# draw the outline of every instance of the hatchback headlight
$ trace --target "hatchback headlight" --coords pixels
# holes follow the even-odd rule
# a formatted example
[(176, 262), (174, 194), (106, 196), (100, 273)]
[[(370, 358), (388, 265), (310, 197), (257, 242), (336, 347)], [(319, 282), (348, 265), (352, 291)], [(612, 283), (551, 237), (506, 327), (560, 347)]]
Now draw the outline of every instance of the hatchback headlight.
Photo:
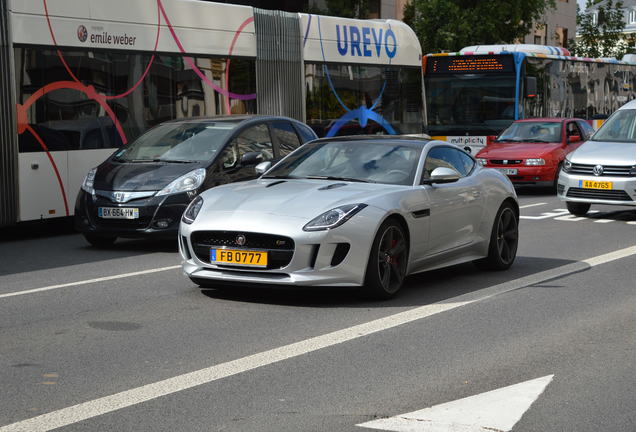
[(477, 158), (477, 162), (482, 166), (485, 166), (487, 163), (487, 159), (481, 158)]
[(188, 224), (192, 224), (198, 215), (202, 207), (204, 201), (201, 196), (197, 196), (188, 206), (183, 214), (182, 218), (182, 222)]
[(562, 170), (567, 173), (568, 172), (571, 170), (572, 166), (572, 164), (570, 160), (566, 158), (563, 163), (562, 166)]
[(532, 158), (530, 159), (526, 159), (525, 161), (525, 165), (530, 166), (542, 166), (546, 164), (545, 160), (541, 158)]
[(338, 207), (325, 212), (312, 220), (303, 227), (303, 231), (319, 231), (333, 229), (343, 224), (361, 210), (367, 206), (366, 204), (352, 204)]
[(191, 191), (198, 189), (202, 185), (206, 175), (206, 170), (202, 168), (198, 168), (174, 180), (155, 195), (159, 196)]
[(81, 188), (88, 193), (93, 194), (94, 192), (94, 179), (96, 174), (97, 168), (95, 167), (90, 170), (87, 174), (82, 184)]

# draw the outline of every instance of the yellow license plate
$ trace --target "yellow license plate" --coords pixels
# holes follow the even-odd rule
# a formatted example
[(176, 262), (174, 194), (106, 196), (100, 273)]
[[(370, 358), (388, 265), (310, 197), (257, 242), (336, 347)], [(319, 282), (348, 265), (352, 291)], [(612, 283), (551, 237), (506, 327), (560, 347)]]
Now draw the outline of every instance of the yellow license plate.
[(580, 180), (580, 187), (586, 189), (591, 189), (612, 190), (613, 188), (613, 184), (612, 182), (602, 181)]
[(213, 264), (224, 264), (245, 266), (266, 267), (268, 263), (268, 254), (264, 251), (225, 249), (210, 249), (210, 262)]

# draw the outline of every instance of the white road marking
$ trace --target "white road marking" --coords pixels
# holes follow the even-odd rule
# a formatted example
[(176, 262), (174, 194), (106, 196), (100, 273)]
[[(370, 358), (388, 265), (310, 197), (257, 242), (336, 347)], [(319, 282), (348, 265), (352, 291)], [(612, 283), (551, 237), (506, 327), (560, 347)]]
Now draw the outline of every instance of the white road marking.
[(564, 215), (566, 216), (555, 217), (554, 220), (563, 221), (579, 221), (587, 219), (587, 217), (579, 217), (572, 215)]
[(498, 389), (416, 411), (389, 418), (376, 420), (356, 425), (362, 427), (381, 430), (400, 432), (435, 432), (450, 431), (473, 432), (498, 431), (505, 432), (510, 431), (542, 393), (552, 380), (554, 375), (543, 377)]
[(541, 220), (569, 214), (569, 211), (565, 209), (556, 209), (550, 212), (545, 212), (543, 213), (539, 216), (523, 216), (525, 215), (520, 216), (520, 219), (539, 220)]
[(595, 266), (634, 255), (636, 255), (636, 245), (623, 249), (526, 276), (428, 305), (418, 307), (372, 321), (322, 335), (195, 371), (61, 409), (1, 427), (0, 432), (28, 431), (33, 432), (47, 431), (65, 426), (164, 396), (185, 390), (254, 369), (296, 357), (403, 325), (515, 290), (585, 270)]
[(108, 276), (104, 277), (85, 280), (49, 286), (44, 287), (13, 292), (2, 294), (0, 294), (0, 299), (48, 291), (63, 288), (76, 286), (95, 283), (118, 279), (161, 272), (176, 269), (181, 267), (179, 264), (174, 266), (170, 266), (134, 272)]
[(538, 206), (546, 205), (548, 203), (532, 203), (534, 204), (523, 205), (525, 206), (521, 206), (518, 208), (523, 209)]
[(614, 222), (616, 220), (610, 219), (598, 219), (593, 221), (596, 223), (604, 223), (602, 224)]

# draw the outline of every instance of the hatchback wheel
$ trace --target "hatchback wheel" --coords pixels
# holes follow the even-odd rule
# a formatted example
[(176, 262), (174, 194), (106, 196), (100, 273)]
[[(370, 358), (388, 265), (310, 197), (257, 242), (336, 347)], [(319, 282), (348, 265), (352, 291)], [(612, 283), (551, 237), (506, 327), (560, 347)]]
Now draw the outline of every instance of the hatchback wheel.
[(491, 233), (488, 257), (474, 262), (477, 266), (484, 269), (497, 270), (504, 270), (509, 268), (515, 260), (518, 244), (518, 216), (511, 203), (504, 203), (500, 208), (496, 216)]
[(586, 203), (570, 202), (566, 202), (566, 205), (568, 210), (572, 215), (579, 216), (585, 216), (588, 212), (592, 204)]
[(393, 220), (388, 220), (382, 224), (374, 240), (371, 250), (365, 277), (365, 283), (366, 293), (375, 299), (388, 299), (397, 293), (402, 286), (406, 273), (408, 261), (408, 242), (404, 230), (400, 224)]

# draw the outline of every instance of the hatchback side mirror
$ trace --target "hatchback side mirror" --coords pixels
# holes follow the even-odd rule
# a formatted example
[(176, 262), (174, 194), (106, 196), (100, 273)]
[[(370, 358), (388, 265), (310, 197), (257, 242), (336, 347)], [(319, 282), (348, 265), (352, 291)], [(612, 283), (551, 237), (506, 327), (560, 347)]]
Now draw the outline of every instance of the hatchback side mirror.
[(456, 182), (462, 177), (458, 172), (453, 169), (445, 167), (439, 167), (434, 169), (431, 173), (430, 178), (423, 181), (423, 184), (448, 183)]
[(270, 161), (264, 161), (266, 162), (262, 162), (257, 165), (256, 164), (255, 170), (257, 174), (261, 175), (268, 171), (271, 166), (272, 166), (272, 162)]
[(262, 161), (263, 163), (263, 157), (262, 153), (257, 151), (258, 152), (249, 152), (242, 155), (240, 160), (240, 164), (243, 166), (248, 166), (260, 164)]

